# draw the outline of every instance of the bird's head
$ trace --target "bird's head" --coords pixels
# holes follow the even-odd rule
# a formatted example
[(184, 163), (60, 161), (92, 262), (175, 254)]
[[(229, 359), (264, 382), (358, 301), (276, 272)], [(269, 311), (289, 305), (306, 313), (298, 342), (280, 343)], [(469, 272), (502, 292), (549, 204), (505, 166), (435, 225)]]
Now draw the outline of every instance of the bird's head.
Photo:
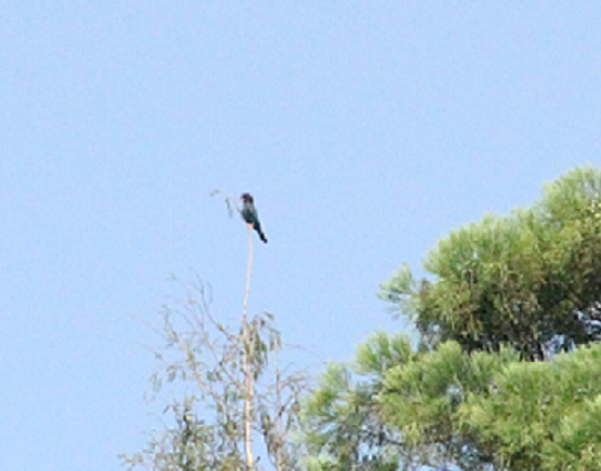
[(253, 203), (253, 198), (249, 193), (245, 193), (241, 195), (241, 198), (244, 203)]

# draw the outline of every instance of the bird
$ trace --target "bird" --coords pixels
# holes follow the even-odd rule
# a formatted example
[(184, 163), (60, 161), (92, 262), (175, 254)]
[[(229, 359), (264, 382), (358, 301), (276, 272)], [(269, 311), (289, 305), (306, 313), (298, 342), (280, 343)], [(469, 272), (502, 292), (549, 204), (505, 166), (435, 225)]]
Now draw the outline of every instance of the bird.
[(243, 206), (241, 212), (242, 217), (247, 224), (256, 230), (260, 238), (264, 243), (268, 242), (266, 237), (261, 228), (259, 220), (258, 213), (254, 205), (254, 200), (252, 196), (248, 193), (241, 194), (241, 199), (243, 202)]

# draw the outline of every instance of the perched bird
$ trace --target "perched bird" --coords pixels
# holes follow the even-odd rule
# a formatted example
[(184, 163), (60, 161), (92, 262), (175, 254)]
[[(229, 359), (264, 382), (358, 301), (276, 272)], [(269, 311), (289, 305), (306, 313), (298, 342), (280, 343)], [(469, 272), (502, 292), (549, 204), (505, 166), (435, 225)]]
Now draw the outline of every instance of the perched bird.
[(265, 235), (262, 231), (261, 226), (259, 220), (258, 213), (254, 205), (254, 200), (252, 196), (248, 193), (244, 193), (241, 197), (243, 202), (243, 206), (241, 212), (242, 217), (246, 223), (256, 230), (259, 235), (260, 239), (265, 243), (267, 243), (267, 239)]

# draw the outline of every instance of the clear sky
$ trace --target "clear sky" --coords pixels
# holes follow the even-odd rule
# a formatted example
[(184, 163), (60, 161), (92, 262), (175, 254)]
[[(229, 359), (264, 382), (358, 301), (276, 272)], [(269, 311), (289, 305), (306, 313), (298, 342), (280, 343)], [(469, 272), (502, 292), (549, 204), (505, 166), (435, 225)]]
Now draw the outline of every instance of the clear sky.
[(241, 1), (42, 0), (2, 2), (0, 24), (0, 468), (18, 470), (119, 470), (118, 453), (138, 451), (146, 441), (143, 433), (160, 424), (152, 413), (165, 405), (145, 403), (149, 375), (158, 367), (144, 345), (157, 343), (146, 323), (158, 323), (160, 307), (182, 294), (168, 277), (192, 280), (196, 273), (213, 286), (213, 315), (226, 321), (239, 318), (246, 266), (246, 228), (239, 218), (229, 218), (222, 199), (207, 196), (217, 187), (236, 195), (248, 190), (255, 197), (269, 244), (255, 243), (255, 269), (250, 310), (273, 312), (285, 340), (313, 352), (298, 363), (350, 359), (357, 345), (376, 329), (402, 330), (407, 324), (392, 320), (386, 305), (375, 297), (378, 287), (406, 260), (419, 272), (421, 258), (452, 228), (480, 219), (485, 212), (504, 213), (538, 199), (543, 183), (578, 165), (600, 162), (601, 126), (601, 10), (596, 2), (548, 1)]

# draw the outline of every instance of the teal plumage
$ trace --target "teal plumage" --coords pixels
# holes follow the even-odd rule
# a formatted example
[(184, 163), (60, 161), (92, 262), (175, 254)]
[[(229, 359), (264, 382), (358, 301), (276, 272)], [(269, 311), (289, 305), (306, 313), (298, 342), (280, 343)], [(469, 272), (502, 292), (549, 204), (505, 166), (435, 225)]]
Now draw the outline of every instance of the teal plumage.
[(246, 223), (252, 226), (256, 230), (259, 235), (260, 239), (265, 243), (267, 243), (267, 239), (265, 235), (262, 231), (257, 211), (254, 205), (254, 200), (252, 196), (248, 193), (244, 193), (241, 197), (243, 202), (243, 206), (241, 212), (242, 217)]

